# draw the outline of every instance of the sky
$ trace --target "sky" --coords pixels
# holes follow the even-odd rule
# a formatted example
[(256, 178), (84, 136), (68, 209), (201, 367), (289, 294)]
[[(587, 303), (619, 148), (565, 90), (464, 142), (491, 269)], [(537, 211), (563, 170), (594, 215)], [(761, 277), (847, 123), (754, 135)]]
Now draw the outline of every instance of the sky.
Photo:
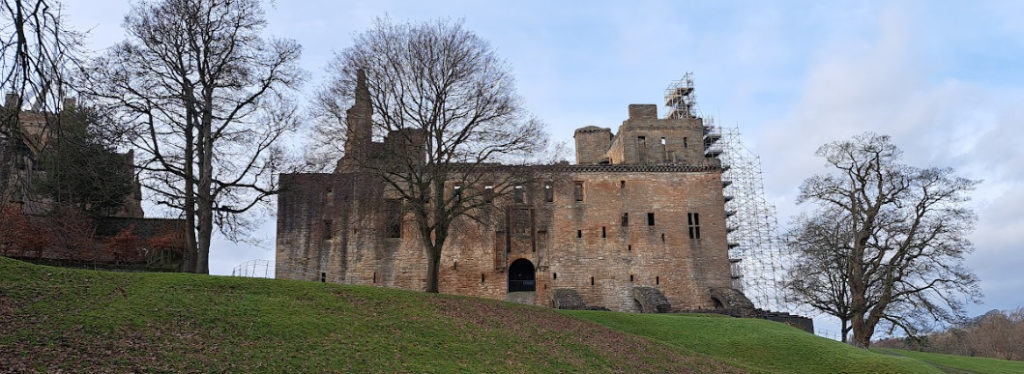
[[(266, 6), (268, 25), (265, 35), (293, 39), (303, 45), (302, 66), (310, 73), (301, 102), (322, 82), (326, 65), (335, 54), (351, 45), (353, 35), (369, 28), (375, 17), (387, 16), (398, 22), (448, 18), (464, 20), (464, 27), (488, 41), (511, 66), (527, 108), (546, 123), (553, 138), (571, 143), (574, 128), (592, 125), (616, 129), (627, 116), (627, 105), (634, 103), (661, 104), (665, 87), (688, 72), (694, 73), (698, 105), (704, 116), (714, 117), (718, 124), (739, 127), (744, 144), (761, 158), (766, 198), (776, 206), (781, 224), (806, 207), (794, 203), (801, 181), (826, 170), (823, 160), (813, 155), (818, 146), (868, 131), (890, 135), (910, 165), (952, 167), (962, 177), (983, 180), (969, 203), (980, 219), (971, 238), (976, 250), (965, 261), (982, 280), (983, 304), (969, 306), (970, 314), (1024, 306), (1024, 278), (1017, 273), (1024, 264), (1024, 145), (1024, 28), (1024, 2), (1014, 1), (535, 1), (290, 1)], [(77, 30), (89, 32), (87, 48), (97, 54), (125, 38), (121, 23), (131, 4), (122, 0), (64, 0), (66, 17)], [(211, 251), (211, 274), (231, 274), (233, 267), (252, 259), (274, 259), (275, 218), (270, 212), (254, 236), (258, 243), (236, 244), (217, 239)]]

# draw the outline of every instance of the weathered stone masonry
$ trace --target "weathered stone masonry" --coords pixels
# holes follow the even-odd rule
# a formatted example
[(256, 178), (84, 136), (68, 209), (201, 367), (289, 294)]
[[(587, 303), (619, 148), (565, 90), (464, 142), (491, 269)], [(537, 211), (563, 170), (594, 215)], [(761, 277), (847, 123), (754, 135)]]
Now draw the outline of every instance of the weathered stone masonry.
[[(704, 130), (701, 118), (658, 119), (655, 105), (629, 105), (629, 117), (614, 134), (610, 129), (590, 126), (575, 130), (577, 165), (544, 166), (559, 177), (525, 186), (524, 202), (490, 211), (483, 216), (494, 218), (486, 223), (462, 221), (443, 251), (439, 291), (552, 306), (553, 289), (579, 295), (586, 305), (628, 311), (646, 309), (637, 294), (661, 293), (675, 311), (730, 307), (714, 296), (731, 287), (720, 164), (715, 157), (705, 157)], [(381, 204), (383, 185), (371, 177), (354, 172), (343, 160), (335, 174), (282, 174), (277, 246), (277, 277), (415, 289), (425, 288), (426, 257), (409, 216), (396, 228), (388, 220), (389, 209)], [(361, 119), (371, 116), (364, 108), (359, 110)], [(380, 142), (366, 145), (381, 148)]]

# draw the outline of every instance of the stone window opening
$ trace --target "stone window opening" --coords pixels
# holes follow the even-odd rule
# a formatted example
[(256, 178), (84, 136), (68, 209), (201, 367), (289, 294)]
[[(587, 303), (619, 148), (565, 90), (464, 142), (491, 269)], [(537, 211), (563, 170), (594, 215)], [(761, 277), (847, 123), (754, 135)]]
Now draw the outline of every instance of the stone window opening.
[(386, 232), (387, 238), (401, 238), (402, 226), (402, 214), (400, 202), (396, 200), (392, 200), (387, 203), (386, 209), (387, 211)]
[(332, 239), (333, 232), (332, 227), (332, 220), (325, 220), (323, 221), (324, 227), (324, 240), (328, 240)]
[(628, 225), (628, 213), (623, 213), (621, 219), (621, 226), (623, 227), (627, 227)]
[(661, 239), (664, 244), (666, 241), (666, 237), (665, 233), (662, 233), (661, 235)]
[(606, 228), (607, 227), (602, 227), (602, 238), (606, 238), (607, 237)]
[(577, 230), (577, 237), (578, 239), (582, 238), (582, 230)]
[(638, 136), (637, 140), (638, 142), (638, 147), (641, 148), (645, 148), (647, 147), (646, 143), (646, 139), (645, 136)]
[(373, 275), (373, 277), (372, 281), (375, 285), (377, 282), (377, 272), (374, 272)]
[(553, 187), (552, 182), (545, 182), (544, 185), (545, 202), (549, 203), (553, 202)]
[(579, 203), (584, 202), (584, 182), (580, 181), (574, 181), (574, 198), (575, 202)]
[(666, 139), (665, 137), (661, 137), (661, 144), (662, 146), (666, 145)]
[(653, 213), (647, 213), (647, 216), (648, 226), (655, 226), (655, 214)]
[(688, 148), (688, 139), (689, 138), (685, 137), (683, 139), (683, 144), (684, 148)]
[(628, 251), (632, 251), (632, 246), (630, 245), (628, 245)]
[(553, 280), (557, 280), (557, 273), (553, 273)]
[(494, 186), (492, 185), (486, 185), (484, 188), (484, 202), (486, 203), (490, 203), (493, 201), (494, 195)]
[(699, 240), (700, 238), (700, 232), (699, 213), (687, 213), (688, 223), (688, 231), (690, 239)]
[(590, 278), (590, 282), (591, 286), (595, 285), (595, 280), (593, 276), (591, 277)]
[(525, 190), (524, 186), (520, 185), (515, 185), (513, 189), (513, 197), (514, 203), (519, 204), (523, 204), (525, 200)]
[(634, 282), (634, 275), (630, 274), (630, 281), (631, 283)]
[(326, 273), (322, 271), (320, 279), (321, 283), (325, 283), (326, 281)]
[(457, 271), (457, 261), (454, 261), (453, 264), (453, 270), (456, 271)]
[(656, 276), (656, 285), (660, 285), (660, 277)]
[(481, 283), (485, 283), (485, 274), (483, 273), (481, 273)]
[(620, 189), (624, 189), (626, 184), (626, 181), (622, 180), (620, 182)]

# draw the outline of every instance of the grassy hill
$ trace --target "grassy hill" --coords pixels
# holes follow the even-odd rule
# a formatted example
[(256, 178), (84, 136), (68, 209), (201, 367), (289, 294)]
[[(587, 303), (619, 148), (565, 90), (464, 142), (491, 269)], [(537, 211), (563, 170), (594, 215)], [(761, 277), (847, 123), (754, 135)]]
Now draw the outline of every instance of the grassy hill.
[(36, 266), (0, 257), (0, 373), (7, 372), (426, 372), (751, 373), (943, 373), (923, 360), (860, 350), (771, 322), (706, 316), (646, 315), (603, 312), (564, 312), (474, 298), (439, 295), (380, 288), (291, 281), (169, 274), (113, 273)]

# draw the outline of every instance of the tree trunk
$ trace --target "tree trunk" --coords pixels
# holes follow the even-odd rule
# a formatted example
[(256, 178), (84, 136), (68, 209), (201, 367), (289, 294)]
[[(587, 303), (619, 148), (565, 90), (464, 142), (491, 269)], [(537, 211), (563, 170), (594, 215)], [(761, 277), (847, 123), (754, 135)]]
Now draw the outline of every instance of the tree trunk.
[(441, 253), (441, 247), (429, 246), (427, 251), (428, 259), (427, 282), (425, 291), (429, 293), (439, 293), (439, 276)]

